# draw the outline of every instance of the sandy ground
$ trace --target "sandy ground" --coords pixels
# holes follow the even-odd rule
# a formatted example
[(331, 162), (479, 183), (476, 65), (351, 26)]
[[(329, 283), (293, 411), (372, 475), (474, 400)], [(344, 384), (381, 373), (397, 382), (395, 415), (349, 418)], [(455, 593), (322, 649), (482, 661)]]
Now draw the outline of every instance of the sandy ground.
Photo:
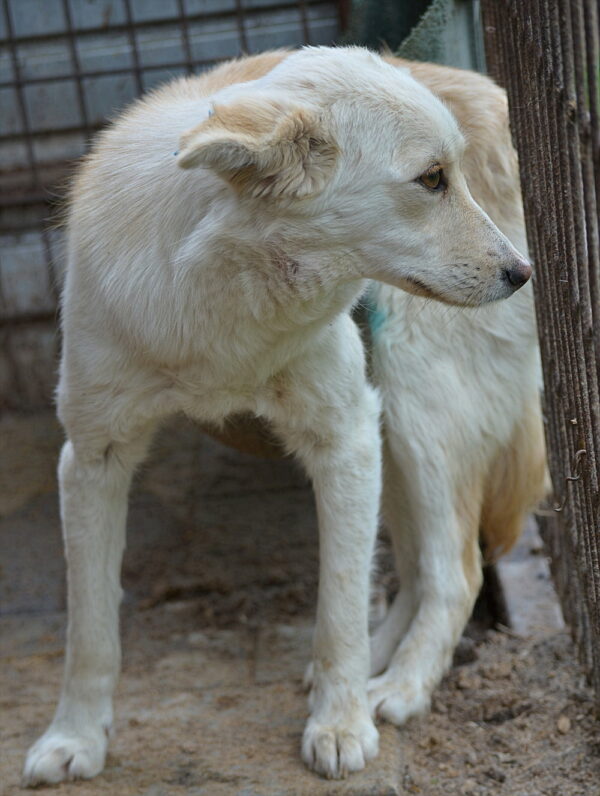
[[(297, 753), (307, 709), (300, 678), (309, 656), (317, 572), (316, 524), (310, 487), (291, 461), (262, 461), (221, 447), (181, 420), (161, 433), (150, 460), (138, 478), (131, 503), (128, 548), (122, 574), (126, 597), (122, 614), (124, 669), (117, 695), (116, 728), (105, 771), (95, 781), (64, 784), (42, 792), (91, 796), (95, 794), (161, 796), (184, 794), (271, 796), (322, 794), (390, 796), (394, 794), (508, 794), (512, 796), (600, 796), (600, 741), (590, 692), (582, 678), (567, 633), (540, 629), (530, 637), (486, 627), (485, 610), (463, 641), (455, 665), (435, 695), (432, 714), (400, 730), (382, 723), (382, 754), (367, 770), (341, 783), (325, 782), (304, 770)], [(50, 719), (60, 682), (65, 618), (64, 574), (54, 474), (60, 431), (49, 414), (26, 419), (4, 418), (0, 423), (0, 659), (0, 794), (25, 794), (18, 784), (24, 753)], [(385, 556), (380, 568), (380, 592), (391, 589), (394, 579)]]

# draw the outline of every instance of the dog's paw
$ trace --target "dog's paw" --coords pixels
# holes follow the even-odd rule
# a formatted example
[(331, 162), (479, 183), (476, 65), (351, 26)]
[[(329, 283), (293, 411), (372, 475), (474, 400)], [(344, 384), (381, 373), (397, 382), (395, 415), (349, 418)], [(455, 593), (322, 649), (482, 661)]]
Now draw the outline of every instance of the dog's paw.
[(33, 786), (44, 784), (53, 784), (68, 780), (92, 778), (101, 772), (104, 766), (108, 740), (107, 733), (102, 728), (86, 731), (78, 734), (50, 727), (47, 732), (29, 749), (23, 772), (23, 786)]
[(367, 762), (378, 754), (378, 733), (370, 717), (366, 713), (349, 721), (340, 720), (330, 723), (320, 721), (313, 717), (309, 719), (304, 732), (302, 744), (302, 758), (309, 767), (327, 778), (342, 778), (355, 771), (362, 770)]
[(400, 726), (412, 717), (424, 714), (429, 711), (431, 700), (431, 694), (429, 689), (419, 682), (410, 682), (387, 672), (378, 677), (371, 678), (368, 683), (368, 696), (371, 716), (379, 716), (396, 725)]

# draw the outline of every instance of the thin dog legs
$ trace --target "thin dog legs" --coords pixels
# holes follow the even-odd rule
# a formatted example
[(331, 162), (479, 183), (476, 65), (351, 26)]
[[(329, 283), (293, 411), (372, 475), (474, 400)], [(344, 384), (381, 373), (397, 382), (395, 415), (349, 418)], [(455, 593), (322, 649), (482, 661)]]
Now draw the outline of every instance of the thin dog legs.
[[(387, 513), (386, 523), (393, 540), (401, 577), (400, 591), (382, 624), (375, 632), (372, 641), (374, 660), (372, 671), (385, 671), (369, 681), (369, 699), (372, 711), (396, 724), (403, 724), (408, 718), (428, 710), (432, 692), (451, 663), (453, 652), (471, 612), (481, 584), (482, 574), (478, 540), (478, 512), (471, 517), (452, 503), (453, 493), (444, 482), (443, 473), (436, 472), (435, 489), (427, 491), (424, 486), (432, 468), (432, 461), (422, 463), (406, 454), (403, 469), (386, 456), (386, 491), (394, 486), (402, 496), (404, 510)], [(402, 578), (402, 572), (408, 569), (412, 575)], [(481, 502), (478, 497), (474, 502), (477, 508)], [(385, 500), (386, 507), (391, 508), (389, 500)]]
[(149, 434), (134, 443), (109, 445), (93, 457), (76, 451), (71, 441), (64, 445), (60, 461), (59, 472), (64, 539), (68, 569), (68, 601), (69, 615), (65, 671), (61, 697), (53, 720), (47, 731), (30, 749), (24, 771), (24, 783), (56, 782), (77, 777), (91, 778), (102, 770), (112, 721), (112, 698), (120, 666), (119, 617), (121, 560), (124, 548), (128, 490), (134, 468), (144, 455)]
[[(380, 491), (379, 399), (365, 381), (362, 349), (356, 328), (349, 319), (343, 319), (323, 336), (322, 345), (298, 361), (281, 377), (280, 392), (287, 400), (271, 404), (270, 413), (275, 420), (277, 430), (289, 449), (299, 456), (313, 482), (319, 523), (320, 555), (320, 575), (312, 677), (311, 712), (303, 737), (302, 754), (308, 765), (323, 775), (337, 777), (362, 768), (367, 760), (377, 754), (378, 734), (369, 715), (366, 691), (369, 663), (368, 634), (368, 593), (370, 569), (376, 533)], [(286, 388), (288, 383), (302, 385), (302, 393), (291, 398)], [(342, 336), (347, 345), (341, 345), (338, 335)]]

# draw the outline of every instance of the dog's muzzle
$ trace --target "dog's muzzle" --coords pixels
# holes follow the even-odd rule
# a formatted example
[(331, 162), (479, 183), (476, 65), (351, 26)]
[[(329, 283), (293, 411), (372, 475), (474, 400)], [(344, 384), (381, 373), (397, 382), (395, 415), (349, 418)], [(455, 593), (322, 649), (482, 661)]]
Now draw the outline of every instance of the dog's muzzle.
[(516, 289), (522, 287), (530, 278), (532, 274), (532, 269), (530, 265), (524, 261), (513, 265), (509, 268), (505, 268), (503, 274), (506, 281)]

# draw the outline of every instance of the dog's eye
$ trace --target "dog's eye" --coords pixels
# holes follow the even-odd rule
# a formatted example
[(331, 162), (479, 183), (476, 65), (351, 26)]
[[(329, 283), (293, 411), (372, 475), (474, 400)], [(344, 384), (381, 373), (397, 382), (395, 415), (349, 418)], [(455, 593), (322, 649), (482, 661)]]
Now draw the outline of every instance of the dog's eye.
[(423, 174), (418, 179), (418, 181), (427, 188), (435, 191), (444, 189), (447, 185), (442, 168), (437, 165)]

